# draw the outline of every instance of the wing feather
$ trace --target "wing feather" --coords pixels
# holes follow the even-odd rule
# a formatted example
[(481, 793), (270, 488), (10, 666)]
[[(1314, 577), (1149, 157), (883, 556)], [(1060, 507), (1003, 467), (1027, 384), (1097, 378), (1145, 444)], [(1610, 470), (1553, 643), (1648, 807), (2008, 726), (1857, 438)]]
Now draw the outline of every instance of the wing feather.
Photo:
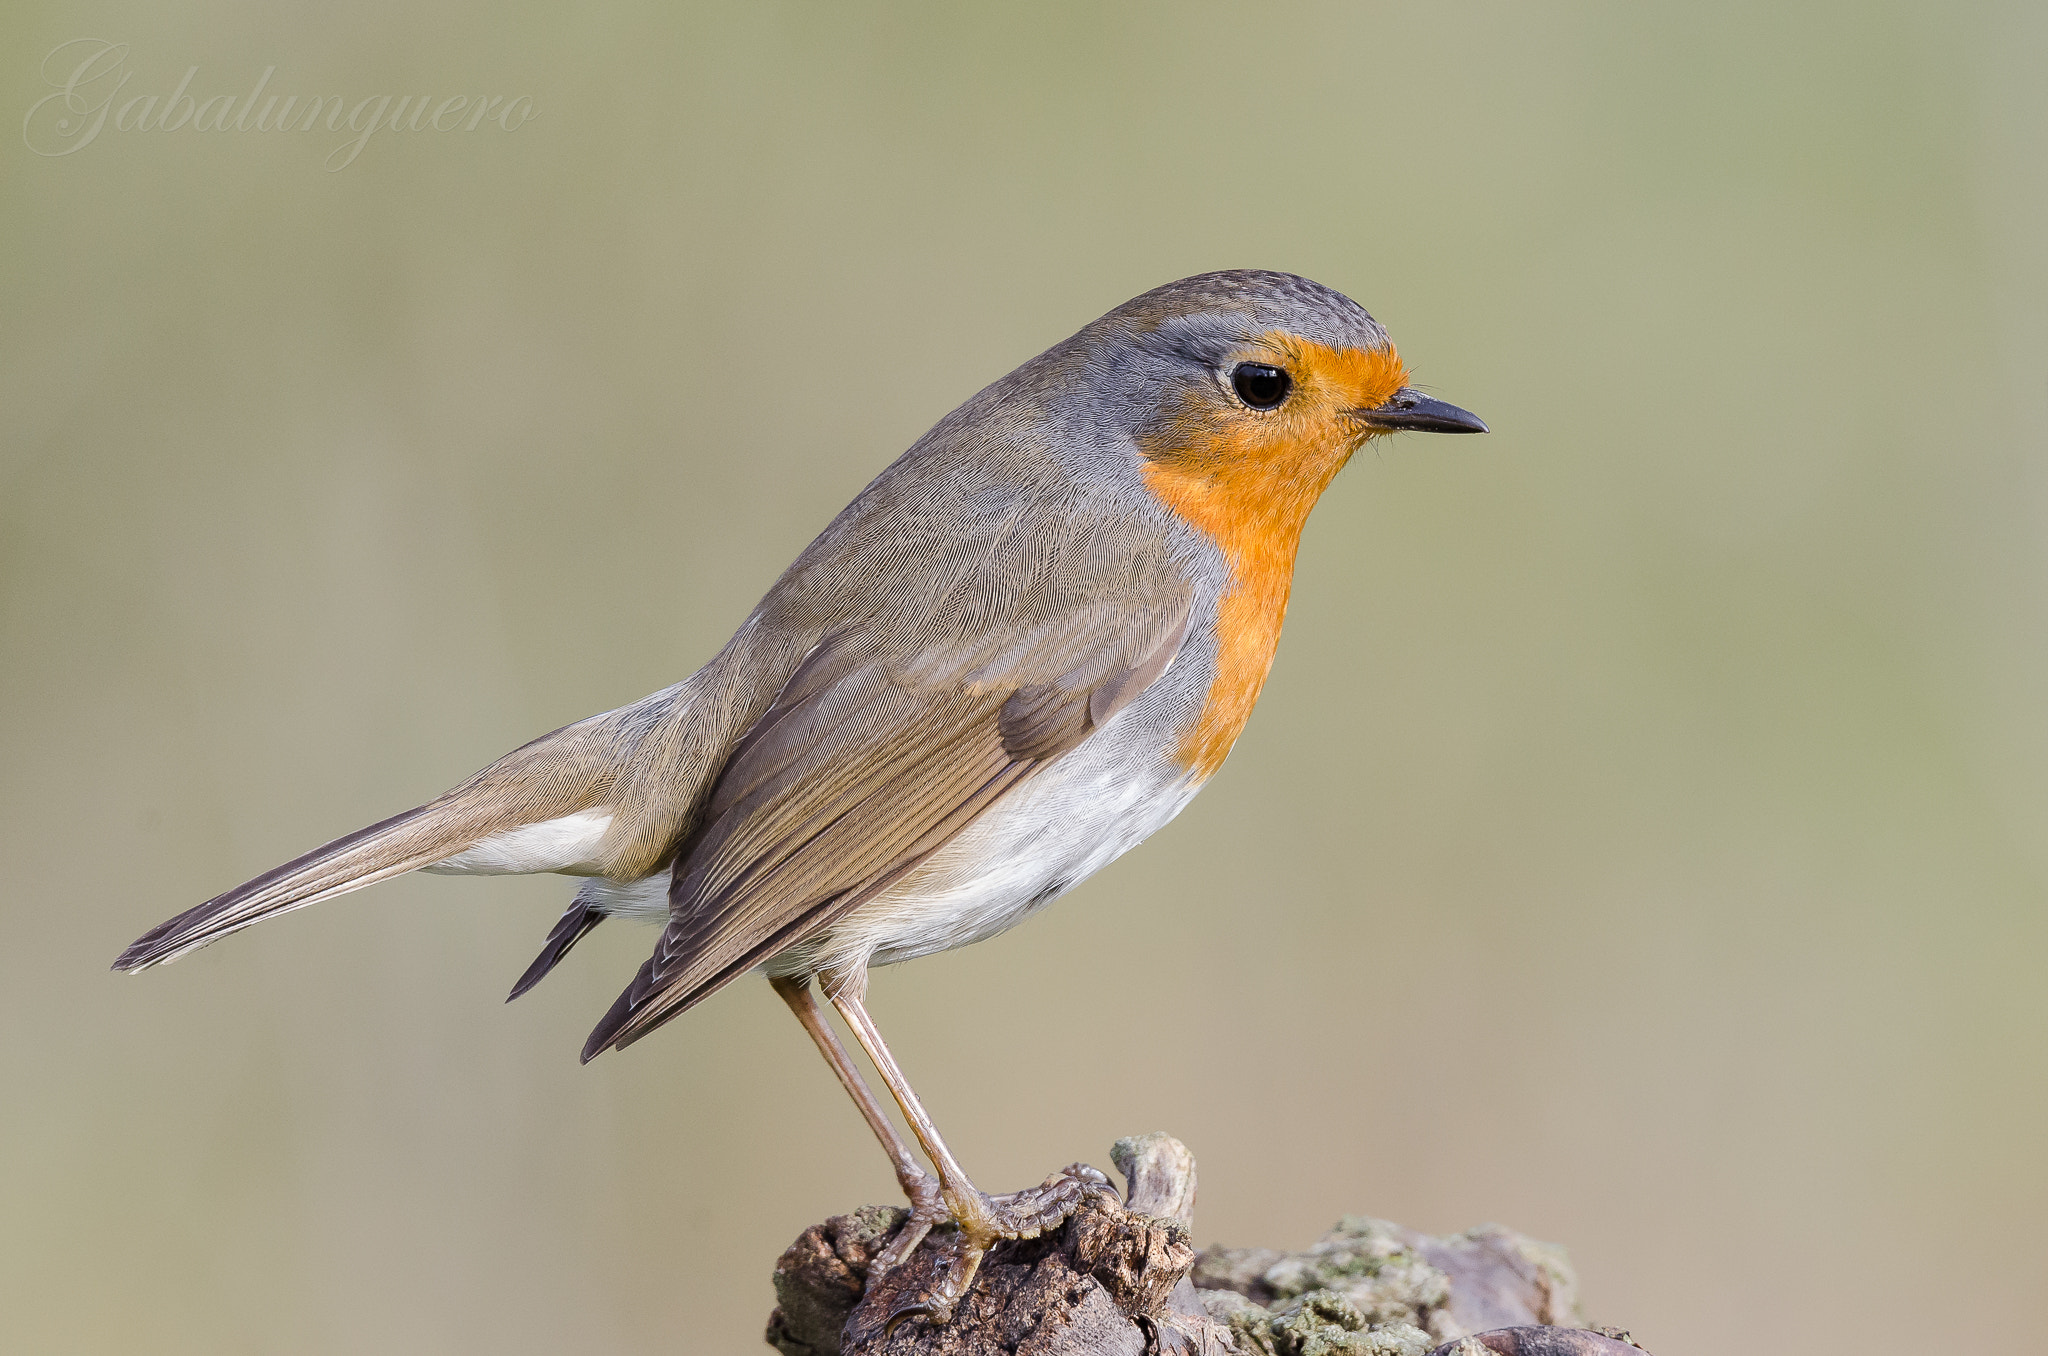
[(1096, 606), (1069, 611), (1063, 626), (1041, 629), (1027, 652), (972, 650), (896, 666), (866, 650), (857, 634), (828, 639), (799, 667), (776, 702), (739, 743), (713, 792), (702, 829), (678, 859), (671, 891), (671, 921), (649, 961), (590, 1037), (583, 1058), (631, 1043), (754, 966), (823, 929), (903, 876), (1021, 782), (1087, 738), (1164, 671), (1185, 638), (1191, 609), (1185, 594), (1159, 599), (1150, 608)]

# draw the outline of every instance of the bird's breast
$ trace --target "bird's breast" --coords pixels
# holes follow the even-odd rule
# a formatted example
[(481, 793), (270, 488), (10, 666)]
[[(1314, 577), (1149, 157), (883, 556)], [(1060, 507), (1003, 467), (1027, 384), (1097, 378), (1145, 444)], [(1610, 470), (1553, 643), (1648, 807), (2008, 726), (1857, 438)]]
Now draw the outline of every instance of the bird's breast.
[(1274, 658), (1288, 602), (1301, 530), (1311, 507), (1337, 466), (1311, 484), (1273, 483), (1271, 477), (1190, 472), (1154, 464), (1145, 468), (1145, 481), (1168, 508), (1215, 542), (1228, 568), (1230, 578), (1216, 604), (1214, 669), (1204, 703), (1179, 741), (1178, 761), (1195, 776), (1204, 780), (1218, 770), (1250, 717)]

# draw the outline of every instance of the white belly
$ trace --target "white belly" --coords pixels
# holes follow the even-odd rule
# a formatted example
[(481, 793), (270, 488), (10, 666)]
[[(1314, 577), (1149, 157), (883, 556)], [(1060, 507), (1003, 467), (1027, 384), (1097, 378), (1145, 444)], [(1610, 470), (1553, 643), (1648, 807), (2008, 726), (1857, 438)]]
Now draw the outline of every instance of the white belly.
[(1105, 746), (1091, 759), (1086, 745), (1013, 792), (903, 880), (815, 938), (773, 959), (764, 969), (779, 974), (890, 964), (984, 940), (1012, 927), (1164, 826), (1188, 803), (1202, 783), (1177, 767), (1133, 769), (1128, 753)]
[(493, 834), (459, 853), (421, 869), (434, 874), (520, 874), (554, 872), (573, 875), (594, 874), (599, 870), (597, 855), (612, 818), (609, 810), (597, 809), (519, 826)]

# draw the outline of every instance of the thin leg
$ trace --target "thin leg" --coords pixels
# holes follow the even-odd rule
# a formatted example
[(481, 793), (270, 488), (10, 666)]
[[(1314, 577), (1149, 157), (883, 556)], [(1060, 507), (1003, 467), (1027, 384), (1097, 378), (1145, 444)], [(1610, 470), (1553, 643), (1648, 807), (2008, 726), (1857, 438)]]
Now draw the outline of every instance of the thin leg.
[(927, 1155), (939, 1172), (942, 1188), (948, 1192), (948, 1204), (954, 1187), (972, 1188), (972, 1184), (945, 1142), (897, 1063), (864, 1006), (865, 971), (855, 975), (828, 976), (823, 985), (829, 999), (840, 1012), (892, 1094)]
[(943, 1140), (864, 1007), (865, 970), (823, 976), (822, 987), (868, 1055), (938, 1173), (944, 1205), (960, 1229), (960, 1243), (954, 1261), (935, 1290), (892, 1316), (891, 1323), (910, 1313), (922, 1313), (935, 1323), (944, 1323), (968, 1289), (989, 1246), (1001, 1238), (1031, 1238), (1067, 1219), (1091, 1191), (1113, 1192), (1100, 1172), (1077, 1164), (1049, 1179), (1039, 1188), (992, 1198), (976, 1188)]
[(908, 1258), (934, 1225), (948, 1218), (938, 1182), (923, 1169), (882, 1108), (818, 1006), (808, 979), (770, 976), (771, 987), (782, 997), (819, 1049), (889, 1155), (901, 1186), (912, 1206), (911, 1217), (888, 1246), (871, 1264), (870, 1275), (878, 1277)]

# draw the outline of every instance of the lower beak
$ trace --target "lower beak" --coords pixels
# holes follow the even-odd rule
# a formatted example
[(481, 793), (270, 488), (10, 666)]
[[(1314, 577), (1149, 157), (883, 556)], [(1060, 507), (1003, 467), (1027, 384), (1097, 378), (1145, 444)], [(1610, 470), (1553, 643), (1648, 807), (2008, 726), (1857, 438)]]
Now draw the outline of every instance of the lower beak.
[(1374, 429), (1385, 430), (1406, 430), (1445, 433), (1486, 433), (1489, 428), (1479, 417), (1454, 405), (1427, 396), (1404, 386), (1382, 405), (1353, 411), (1354, 416)]

